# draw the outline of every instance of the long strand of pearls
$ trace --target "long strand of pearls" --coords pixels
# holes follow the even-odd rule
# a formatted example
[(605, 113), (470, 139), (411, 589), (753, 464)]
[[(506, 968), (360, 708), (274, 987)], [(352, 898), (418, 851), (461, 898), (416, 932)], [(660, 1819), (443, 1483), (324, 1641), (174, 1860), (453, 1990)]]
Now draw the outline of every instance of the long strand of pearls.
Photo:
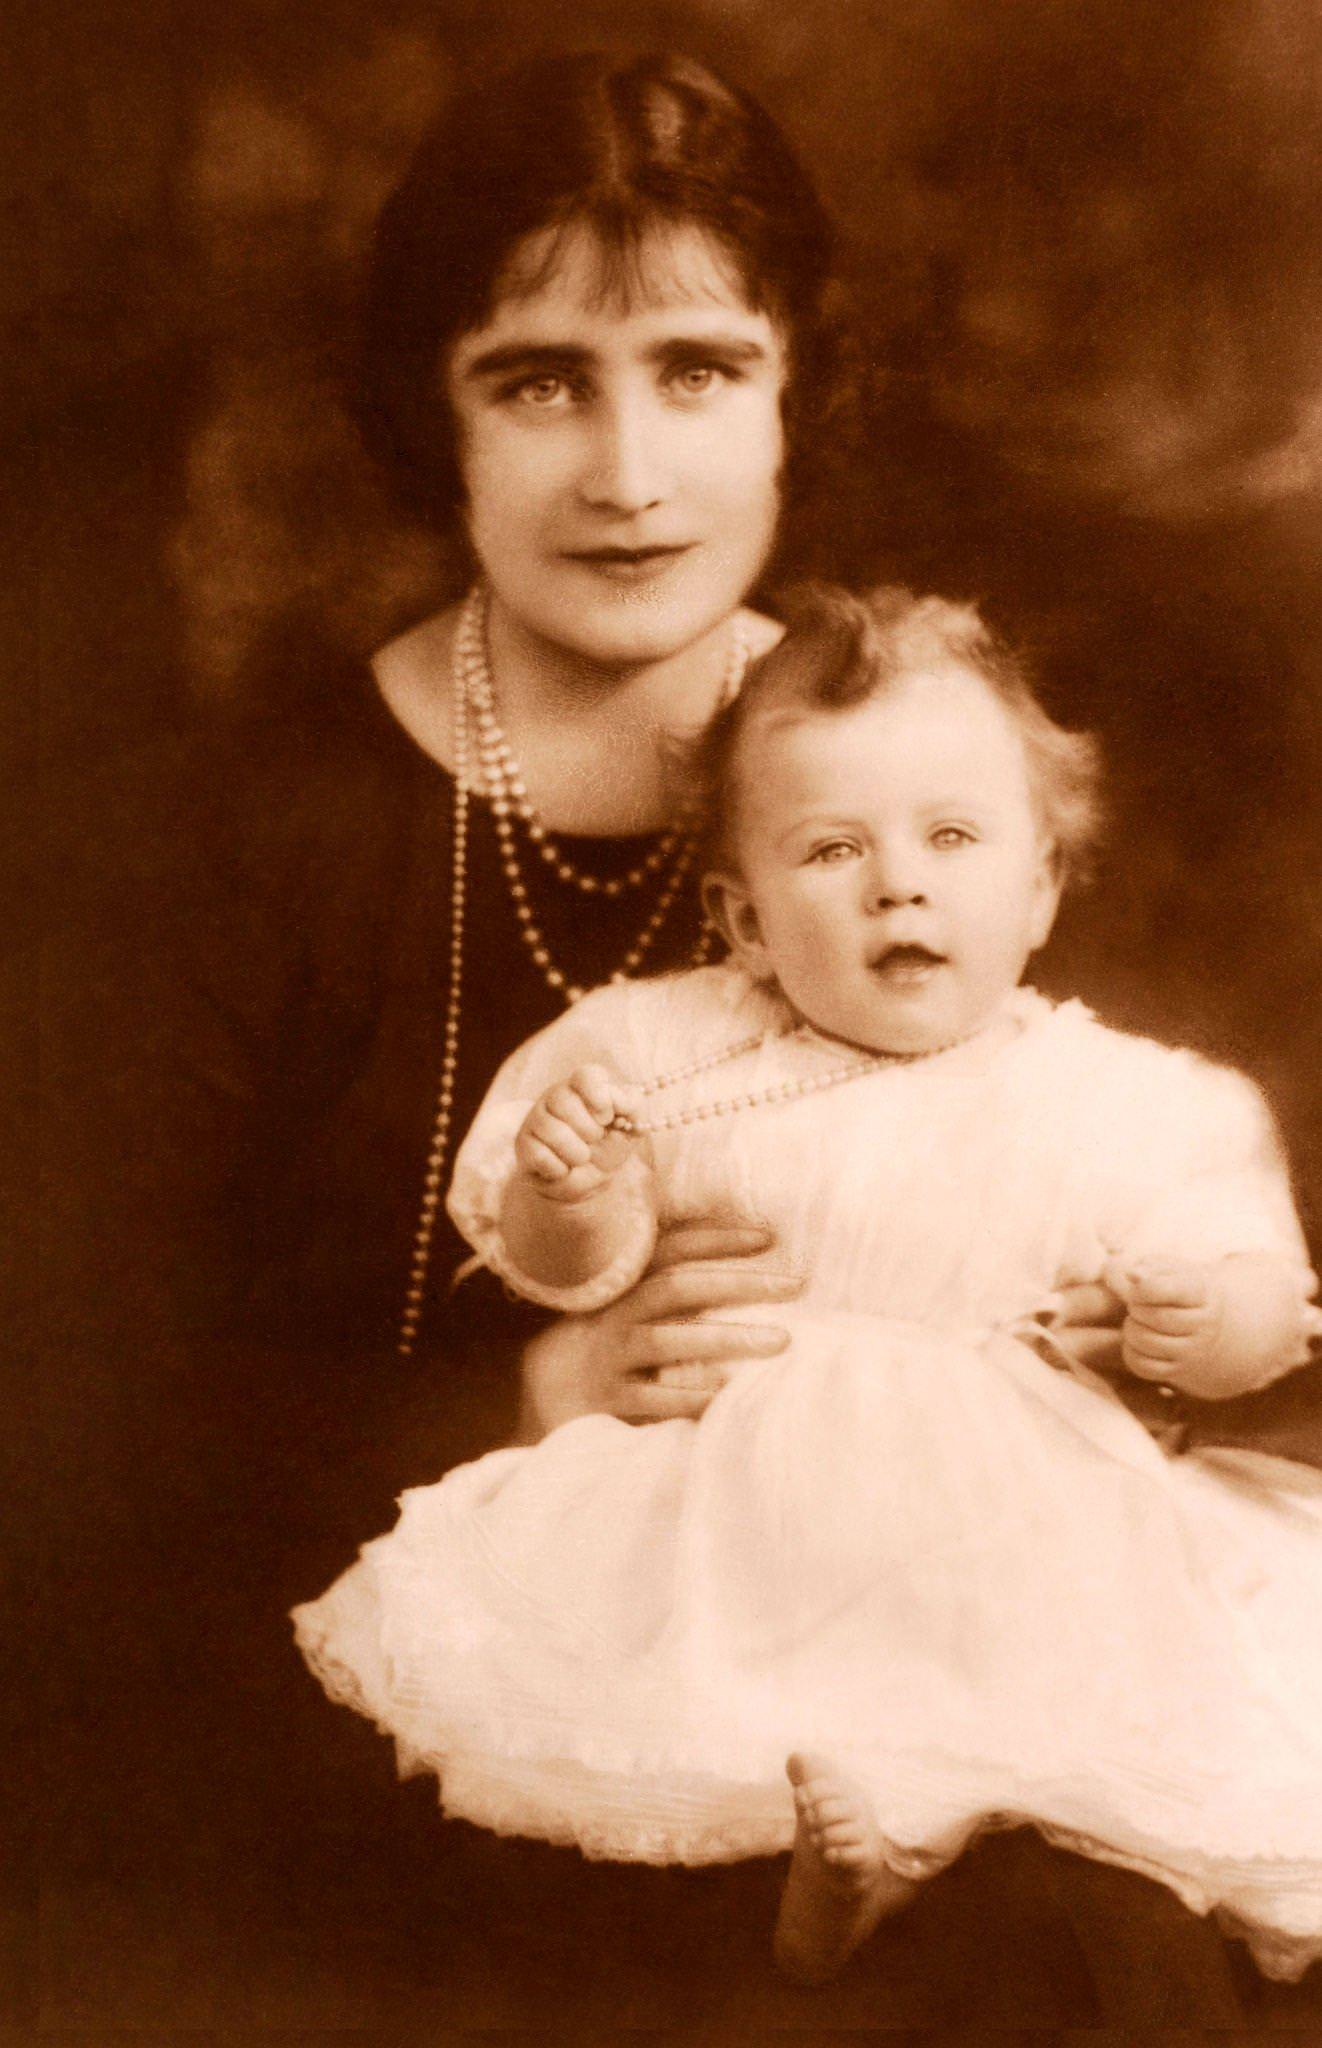
[[(601, 877), (578, 867), (551, 834), (531, 802), (519, 763), (498, 720), (486, 643), (488, 604), (480, 589), (471, 594), (460, 629), (463, 662), (477, 734), (477, 748), (486, 787), (504, 808), (518, 816), (543, 862), (552, 868), (559, 880), (584, 892), (614, 898), (643, 885), (665, 865), (685, 833), (692, 830), (701, 806), (698, 799), (689, 800), (679, 818), (637, 865), (620, 876)], [(724, 704), (740, 684), (747, 657), (743, 649), (743, 628), (737, 620), (733, 623), (730, 661), (721, 698)]]
[(450, 913), (449, 980), (443, 1033), (441, 1070), (418, 1216), (413, 1241), (408, 1283), (397, 1338), (398, 1355), (406, 1359), (412, 1355), (422, 1317), (433, 1241), (440, 1204), (457, 1077), (462, 998), (469, 813), (469, 745), (467, 701), (462, 691), (454, 690), (452, 708), (454, 798)]
[[(611, 979), (621, 981), (638, 970), (662, 927), (697, 853), (698, 808), (691, 805), (638, 867), (620, 879), (589, 876), (566, 859), (529, 803), (517, 760), (498, 725), (486, 646), (487, 597), (480, 584), (469, 593), (457, 627), (452, 662), (452, 711), (454, 791), (448, 994), (443, 1030), (441, 1071), (396, 1348), (401, 1359), (412, 1356), (422, 1319), (453, 1118), (461, 1027), (472, 760), (470, 717), (477, 727), (478, 770), (491, 803), (502, 863), (524, 945), (549, 986), (572, 1003), (584, 993), (554, 963), (530, 908), (510, 815), (513, 808), (561, 880), (572, 881), (585, 892), (613, 896), (656, 875), (673, 854), (673, 864), (646, 925)], [(741, 623), (735, 619), (721, 700), (727, 703), (741, 685), (750, 655)], [(694, 954), (695, 965), (707, 957), (713, 934), (705, 929)]]
[[(700, 806), (692, 802), (642, 862), (622, 877), (601, 878), (577, 868), (550, 834), (528, 799), (521, 768), (498, 721), (486, 642), (488, 602), (485, 590), (478, 585), (467, 599), (454, 643), (456, 680), (471, 709), (476, 728), (479, 765), (493, 814), (501, 862), (523, 945), (550, 988), (572, 1004), (585, 992), (554, 959), (533, 910), (512, 821), (518, 816), (557, 878), (585, 892), (616, 896), (658, 874), (668, 858), (672, 862), (647, 920), (610, 979), (618, 982), (637, 974), (660, 933), (697, 857)], [(728, 702), (741, 685), (750, 654), (741, 622), (732, 620), (730, 652), (720, 702)], [(712, 934), (704, 930), (694, 957), (694, 965), (708, 957)]]
[[(869, 1053), (840, 1065), (720, 1099), (691, 1105), (668, 1114), (644, 1119), (620, 1113), (612, 1120), (610, 1128), (628, 1135), (650, 1134), (785, 1101), (833, 1087), (890, 1066), (908, 1064), (934, 1055), (927, 1051), (912, 1053)], [(762, 1049), (774, 1040), (798, 1034), (793, 1030), (757, 1034), (717, 1053), (642, 1083), (637, 1092), (644, 1097), (659, 1094), (678, 1083)]]

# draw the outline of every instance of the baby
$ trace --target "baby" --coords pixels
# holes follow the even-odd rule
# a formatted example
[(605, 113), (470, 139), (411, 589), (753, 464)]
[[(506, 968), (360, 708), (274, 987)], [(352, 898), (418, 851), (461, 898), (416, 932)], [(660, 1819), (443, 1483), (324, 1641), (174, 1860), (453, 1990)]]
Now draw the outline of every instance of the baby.
[(451, 1211), (483, 1259), (528, 1298), (586, 1312), (634, 1285), (667, 1221), (731, 1207), (763, 1215), (806, 1282), (784, 1355), (740, 1367), (700, 1419), (639, 1429), (591, 1415), (404, 1496), (400, 1521), (296, 1626), (322, 1681), (394, 1734), (407, 1767), (436, 1769), (448, 1813), (623, 1859), (701, 1862), (791, 1848), (775, 1949), (792, 1975), (819, 1981), (984, 1826), (1033, 1823), (1052, 1840), (1144, 1871), (1246, 1935), (1265, 1970), (1291, 1976), (1322, 1950), (1322, 1507), (1312, 1473), (1223, 1453), (1169, 1459), (1102, 1379), (1046, 1363), (1032, 1319), (1064, 1279), (1102, 1279), (1123, 1301), (1126, 1370), (1208, 1399), (1256, 1388), (1301, 1362), (1317, 1319), (1306, 1257), (1270, 1122), (1253, 1087), (1233, 1072), (1102, 1027), (1078, 1004), (1053, 1005), (1019, 985), (1096, 828), (1096, 750), (1046, 717), (1017, 665), (968, 609), (888, 591), (865, 603), (826, 592), (753, 675), (710, 739), (718, 837), (706, 901), (731, 950), (723, 966), (596, 992), (507, 1062), (459, 1156)]

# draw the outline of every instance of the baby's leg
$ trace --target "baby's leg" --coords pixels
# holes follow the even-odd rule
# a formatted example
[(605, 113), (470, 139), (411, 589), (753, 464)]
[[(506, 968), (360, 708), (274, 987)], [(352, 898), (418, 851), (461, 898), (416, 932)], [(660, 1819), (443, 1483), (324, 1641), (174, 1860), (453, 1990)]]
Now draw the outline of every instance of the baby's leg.
[(780, 1905), (774, 1939), (776, 1961), (786, 1974), (805, 1984), (823, 1983), (835, 1974), (882, 1919), (900, 1909), (917, 1891), (917, 1884), (894, 1873), (884, 1861), (885, 1844), (866, 1793), (821, 1756), (796, 1754), (789, 1758), (786, 1771), (794, 1788), (796, 1831), (790, 1867)]

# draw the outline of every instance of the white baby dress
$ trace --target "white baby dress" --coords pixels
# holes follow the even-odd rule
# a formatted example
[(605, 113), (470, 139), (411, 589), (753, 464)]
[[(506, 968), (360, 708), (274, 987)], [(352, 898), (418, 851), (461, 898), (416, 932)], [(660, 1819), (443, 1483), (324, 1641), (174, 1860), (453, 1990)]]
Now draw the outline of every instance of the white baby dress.
[[(1322, 1949), (1322, 1477), (1248, 1452), (1168, 1456), (1100, 1378), (1057, 1369), (1010, 1333), (1065, 1279), (1099, 1274), (1107, 1254), (1203, 1257), (1273, 1248), (1298, 1265), (1302, 1332), (1318, 1328), (1311, 1275), (1270, 1121), (1251, 1083), (1191, 1055), (1106, 1029), (1081, 1006), (1018, 991), (1002, 1028), (944, 1054), (659, 1132), (650, 1139), (663, 1222), (724, 1211), (765, 1220), (776, 1234), (766, 1264), (805, 1276), (797, 1302), (738, 1314), (790, 1328), (788, 1351), (740, 1364), (702, 1419), (633, 1427), (600, 1414), (565, 1423), (535, 1447), (500, 1449), (402, 1497), (399, 1523), (294, 1622), (303, 1652), (326, 1688), (394, 1736), (403, 1770), (434, 1769), (448, 1814), (625, 1860), (707, 1862), (785, 1849), (794, 1828), (784, 1760), (795, 1748), (824, 1752), (870, 1791), (896, 1867), (918, 1876), (941, 1867), (983, 1826), (1034, 1823), (1052, 1840), (1150, 1874), (1245, 1936), (1269, 1974), (1295, 1977)], [(507, 1061), (459, 1155), (450, 1209), (483, 1260), (524, 1294), (569, 1310), (597, 1307), (634, 1283), (653, 1246), (648, 1201), (626, 1256), (590, 1287), (555, 1295), (512, 1272), (497, 1227), (514, 1135), (534, 1098), (588, 1059), (645, 1082), (765, 1033), (765, 1043), (649, 1097), (649, 1117), (838, 1070), (843, 1053), (729, 965), (597, 991)]]

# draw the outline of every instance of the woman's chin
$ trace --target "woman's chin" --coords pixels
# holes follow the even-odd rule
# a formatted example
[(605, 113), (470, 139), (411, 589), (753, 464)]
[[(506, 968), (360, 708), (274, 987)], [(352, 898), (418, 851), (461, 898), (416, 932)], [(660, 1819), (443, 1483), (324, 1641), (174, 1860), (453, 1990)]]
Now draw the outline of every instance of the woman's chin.
[(697, 644), (708, 634), (726, 629), (740, 602), (740, 591), (699, 587), (681, 561), (664, 573), (634, 578), (576, 568), (559, 592), (542, 604), (509, 600), (495, 581), (496, 599), (508, 616), (545, 650), (603, 670), (623, 670), (671, 660)]

